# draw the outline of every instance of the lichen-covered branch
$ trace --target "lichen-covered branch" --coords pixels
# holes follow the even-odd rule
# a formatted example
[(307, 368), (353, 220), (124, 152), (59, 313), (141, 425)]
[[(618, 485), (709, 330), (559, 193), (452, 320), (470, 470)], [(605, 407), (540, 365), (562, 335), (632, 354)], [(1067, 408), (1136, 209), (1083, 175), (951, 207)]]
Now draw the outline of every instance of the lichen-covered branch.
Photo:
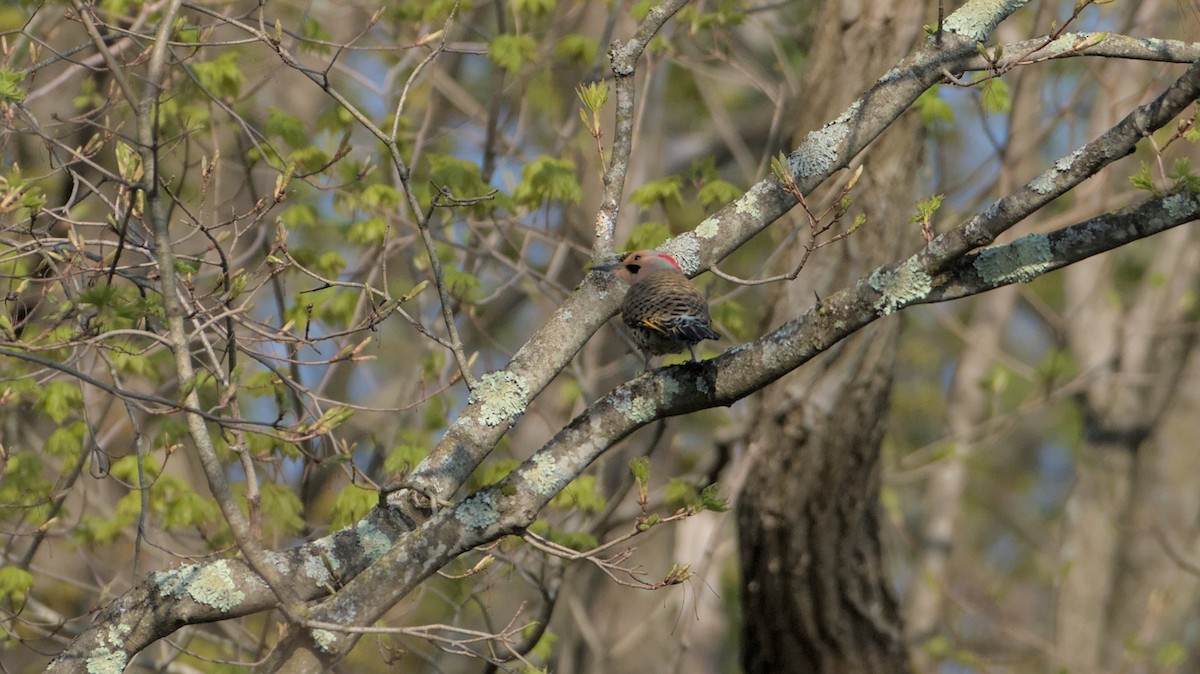
[[(261, 612), (274, 606), (279, 599), (241, 558), (184, 565), (174, 570), (149, 574), (142, 582), (104, 607), (93, 619), (93, 624), (56, 657), (45, 671), (51, 674), (105, 671), (104, 667), (129, 663), (133, 655), (185, 625), (208, 623)], [(266, 552), (266, 558), (278, 575), (287, 578), (292, 592), (305, 601), (332, 593), (347, 579), (355, 576), (389, 550), (410, 529), (397, 510), (375, 509), (354, 525), (300, 547), (280, 552)]]
[[(462, 552), (528, 525), (545, 504), (609, 446), (653, 420), (734, 402), (769, 384), (878, 318), (913, 304), (934, 301), (934, 293), (954, 285), (958, 297), (1033, 278), (1045, 272), (1194, 219), (1200, 211), (1200, 196), (1182, 192), (1152, 199), (1119, 218), (1093, 220), (1062, 231), (1055, 239), (1032, 237), (972, 256), (955, 274), (947, 270), (951, 262), (967, 253), (946, 241), (991, 241), (998, 233), (1029, 216), (1050, 200), (1116, 159), (1127, 155), (1142, 136), (1160, 128), (1184, 110), (1200, 94), (1200, 64), (1195, 64), (1157, 99), (1140, 107), (1094, 142), (1055, 163), (1054, 167), (1019, 190), (1012, 202), (999, 209), (1005, 215), (985, 219), (999, 229), (986, 240), (979, 237), (979, 218), (973, 218), (931, 242), (924, 251), (904, 261), (878, 269), (773, 332), (703, 364), (673, 368), (623, 385), (597, 402), (500, 484), (476, 493), (437, 514), (336, 595), (314, 609), (314, 617), (351, 616), (354, 622), (372, 621), (409, 592), (428, 575)], [(291, 652), (284, 651), (272, 666), (292, 670), (316, 666), (316, 655), (298, 646)], [(345, 654), (358, 635), (315, 634), (316, 646), (324, 654)], [(508, 404), (521, 393), (518, 383), (493, 372), (498, 396), (482, 407), (492, 410), (502, 398)], [(501, 423), (516, 410), (507, 405), (490, 417)], [(410, 548), (413, 544), (442, 558), (432, 561)], [(1105, 234), (1091, 240), (1086, 234)]]
[[(483, 375), (472, 389), (469, 405), (451, 426), (436, 449), (417, 466), (406, 481), (429, 493), (445, 496), (454, 492), (531, 402), (615, 310), (622, 291), (609, 280), (589, 277), (530, 338), (503, 370)], [(616, 123), (609, 165), (604, 177), (604, 189), (597, 221), (593, 256), (609, 252), (624, 187), (632, 145), (636, 63), (650, 40), (674, 14), (686, 4), (686, 0), (673, 0), (655, 6), (643, 20), (634, 36), (624, 43), (614, 43), (610, 49), (610, 62), (615, 79)]]
[[(1200, 217), (1200, 194), (1178, 192), (1153, 198), (1124, 211), (1068, 227), (1045, 239), (1032, 237), (972, 255), (931, 280), (921, 293), (902, 292), (903, 301), (888, 294), (901, 292), (900, 287), (876, 287), (880, 269), (765, 336), (708, 361), (670, 366), (626, 383), (599, 399), (504, 479), (469, 496), (430, 518), (336, 595), (317, 608), (317, 613), (339, 616), (357, 624), (378, 617), (366, 611), (399, 601), (422, 581), (462, 552), (521, 530), (533, 523), (541, 509), (608, 448), (639, 428), (661, 418), (734, 403), (787, 374), (866, 325), (886, 315), (885, 306), (901, 307), (979, 293), (1004, 285), (1028, 281), (1047, 272)], [(323, 632), (314, 636), (321, 650), (341, 654), (357, 635)], [(273, 663), (277, 671), (285, 664), (282, 660)], [(286, 661), (290, 672), (296, 661)]]
[[(947, 300), (1028, 278), (1196, 217), (1196, 196), (1180, 193), (1151, 199), (1128, 210), (975, 254), (968, 251), (987, 243), (1110, 162), (1129, 153), (1141, 137), (1168, 122), (1196, 97), (1196, 65), (1158, 101), (1142, 108), (1104, 137), (1057, 163), (1042, 176), (902, 262), (879, 269), (770, 334), (703, 364), (668, 368), (630, 382), (602, 398), (502, 482), (437, 512), (423, 523), (405, 517), (398, 508), (377, 508), (354, 527), (285, 553), (266, 553), (274, 571), (288, 578), (295, 594), (305, 601), (335, 593), (337, 597), (314, 608), (313, 619), (359, 625), (369, 623), (447, 561), (478, 544), (526, 527), (546, 501), (613, 443), (651, 420), (732, 402), (764, 386), (881, 316), (913, 304)], [(529, 404), (615, 310), (623, 289), (589, 274), (503, 370), (480, 377), (467, 406), (426, 460), (407, 479), (441, 500), (453, 494)], [(90, 665), (129, 661), (132, 655), (182, 625), (213, 621), (269, 609), (279, 600), (244, 562), (233, 560), (191, 566), (151, 577), (119, 599), (54, 662), (50, 671), (86, 671)], [(836, 120), (811, 134), (788, 158), (800, 193), (806, 193), (845, 166), (947, 72), (993, 67), (976, 51), (976, 34), (965, 26), (993, 25), (1021, 4), (971, 0), (959, 12), (992, 11), (989, 23), (959, 22), (962, 34), (948, 33), (939, 49), (930, 43), (883, 76)], [(794, 206), (796, 199), (771, 176), (667, 246), (693, 275), (718, 261)], [(294, 629), (295, 639), (276, 655), (275, 665), (308, 672), (345, 653), (356, 636)], [(622, 179), (628, 152), (615, 147), (609, 174)], [(622, 186), (615, 183), (605, 190), (615, 201), (603, 203), (614, 223)], [(1163, 61), (1188, 53), (1185, 45), (1171, 45)], [(624, 62), (617, 44), (611, 54), (614, 69)], [(1100, 54), (1104, 40), (1076, 51)], [(619, 86), (632, 86), (633, 77), (619, 77)], [(407, 501), (395, 495), (392, 506)]]
[[(607, 280), (589, 276), (515, 355), (499, 376), (495, 373), (482, 377), (470, 401), (435, 449), (409, 476), (406, 482), (443, 497), (456, 491), (514, 421), (596, 330), (615, 312), (623, 290)], [(976, 56), (975, 40), (950, 34), (939, 49), (931, 42), (880, 78), (872, 88), (849, 106), (845, 113), (819, 130), (811, 132), (789, 158), (796, 185), (805, 194), (842, 168), (907, 110), (921, 93), (941, 79), (945, 70), (961, 71), (961, 63)], [(765, 178), (691, 231), (669, 240), (662, 248), (674, 255), (689, 275), (696, 275), (729, 254), (797, 204), (796, 198), (773, 177)], [(994, 24), (1017, 9), (980, 0), (972, 0), (953, 14), (989, 12)], [(498, 419), (487, 411), (500, 396), (514, 413), (509, 419)], [(625, 52), (614, 47), (614, 67), (632, 67), (623, 60)], [(616, 135), (611, 172), (618, 168), (620, 133)], [(516, 386), (491, 386), (502, 380)], [(602, 209), (616, 207), (607, 205), (610, 185)]]
[(1027, 282), (1046, 273), (1194, 220), (1200, 215), (1197, 193), (1178, 191), (1167, 195), (1154, 197), (1116, 212), (1110, 213), (1048, 233), (1026, 235), (1006, 245), (990, 247), (958, 258), (932, 278), (930, 292), (917, 303), (941, 302), (974, 295), (1017, 282)]

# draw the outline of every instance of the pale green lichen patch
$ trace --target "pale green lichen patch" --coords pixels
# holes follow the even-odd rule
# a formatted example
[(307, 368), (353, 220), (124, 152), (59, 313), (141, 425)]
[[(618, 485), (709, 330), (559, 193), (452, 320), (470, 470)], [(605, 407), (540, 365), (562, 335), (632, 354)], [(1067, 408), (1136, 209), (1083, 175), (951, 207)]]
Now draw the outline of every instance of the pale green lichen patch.
[(232, 609), (245, 599), (245, 594), (234, 582), (228, 560), (219, 560), (215, 562), (196, 565), (185, 565), (175, 570), (156, 574), (156, 579), (165, 594), (179, 596), (185, 593), (198, 603), (224, 611)]
[(1083, 154), (1083, 148), (1078, 148), (1068, 155), (1057, 160), (1051, 168), (1041, 174), (1030, 182), (1030, 187), (1036, 192), (1044, 195), (1049, 194), (1055, 189), (1058, 175), (1069, 171), (1073, 168), (1074, 164)]
[[(304, 576), (319, 586), (323, 586), (327, 585), (333, 580), (328, 567), (322, 557), (315, 555), (309, 555), (304, 558), (303, 566)], [(331, 557), (327, 556), (324, 558), (332, 561)]]
[(1164, 209), (1172, 219), (1177, 219), (1190, 216), (1195, 212), (1195, 207), (1191, 198), (1182, 193), (1178, 193), (1165, 198), (1162, 203)]
[(311, 632), (314, 643), (323, 651), (329, 653), (333, 652), (333, 648), (336, 641), (336, 636), (333, 632), (323, 629), (315, 629)]
[(476, 529), (484, 529), (495, 524), (498, 517), (494, 495), (490, 492), (484, 491), (472, 495), (463, 500), (456, 510), (455, 517), (458, 521), (467, 526)]
[(1030, 183), (1030, 187), (1039, 194), (1046, 195), (1053, 191), (1055, 184), (1055, 175), (1058, 172), (1052, 169), (1044, 172), (1035, 178)]
[(773, 339), (763, 344), (761, 351), (761, 356), (763, 364), (768, 368), (774, 370), (787, 366), (791, 361), (791, 354), (792, 350), (787, 343), (778, 341)]
[(843, 114), (823, 127), (809, 133), (800, 147), (789, 156), (789, 167), (794, 177), (799, 178), (817, 175), (825, 175), (831, 172), (839, 156), (838, 149), (848, 134), (850, 121), (857, 113), (861, 105), (861, 101), (855, 100)]
[(987, 282), (997, 284), (1006, 284), (1016, 282), (1027, 282), (1044, 273), (1049, 269), (1053, 254), (1049, 239), (1044, 235), (1037, 234), (1024, 237), (1005, 246), (984, 249), (978, 254), (973, 265), (980, 277)]
[(613, 404), (615, 409), (629, 418), (636, 423), (646, 423), (654, 419), (657, 407), (654, 401), (646, 397), (633, 395), (627, 390), (622, 390), (615, 398)]
[(943, 24), (944, 30), (967, 37), (978, 42), (984, 41), (1000, 20), (1026, 4), (1028, 0), (978, 0), (975, 2), (967, 3), (947, 17)]
[(548, 498), (553, 496), (561, 490), (562, 486), (569, 482), (569, 476), (562, 471), (553, 457), (549, 454), (539, 453), (532, 458), (535, 469), (527, 472), (525, 478), (538, 495)]
[(103, 646), (95, 650), (87, 659), (87, 673), (92, 674), (121, 674), (124, 670), (127, 663), (127, 655), (122, 651), (115, 651)]
[(720, 229), (718, 221), (713, 218), (707, 218), (697, 225), (694, 231), (695, 235), (702, 239), (712, 239), (719, 235)]
[(124, 671), (129, 656), (123, 647), (132, 628), (123, 622), (108, 626), (101, 631), (98, 638), (98, 643), (103, 644), (94, 650), (92, 655), (87, 659), (87, 671), (91, 674), (119, 674)]
[(487, 426), (497, 426), (507, 422), (512, 422), (521, 416), (527, 403), (529, 389), (523, 378), (506, 371), (496, 371), (484, 375), (476, 383), (469, 398), (469, 404), (480, 404), (478, 418)]
[(672, 378), (666, 378), (661, 380), (662, 396), (662, 400), (665, 402), (670, 402), (682, 391), (676, 379)]
[(1079, 33), (1064, 33), (1046, 46), (1045, 50), (1052, 54), (1060, 54), (1073, 52), (1097, 45), (1110, 39), (1111, 35), (1106, 32), (1081, 32)]
[(1068, 155), (1057, 160), (1054, 165), (1055, 169), (1060, 172), (1065, 172), (1071, 169), (1076, 161), (1083, 155), (1083, 147), (1078, 148)]
[(356, 623), (358, 618), (358, 611), (352, 603), (347, 602), (337, 606), (332, 610), (326, 616), (330, 621), (338, 624), (351, 625)]
[(126, 638), (132, 629), (128, 624), (120, 623), (108, 629), (104, 639), (109, 643), (116, 645), (124, 644)]
[(735, 213), (753, 220), (757, 220), (761, 218), (761, 206), (763, 193), (769, 188), (768, 183), (764, 182), (759, 182), (751, 187), (745, 194), (734, 202), (734, 209)]
[(884, 314), (889, 314), (926, 296), (932, 287), (932, 280), (928, 273), (921, 269), (915, 257), (907, 260), (894, 270), (876, 270), (868, 280), (871, 287), (878, 291), (881, 295), (874, 305), (877, 310)]
[(1045, 48), (1048, 53), (1055, 54), (1071, 51), (1082, 38), (1081, 34), (1071, 32), (1067, 32), (1050, 42)]
[(363, 520), (358, 523), (356, 527), (359, 541), (368, 559), (372, 561), (377, 560), (391, 548), (392, 540), (371, 522)]

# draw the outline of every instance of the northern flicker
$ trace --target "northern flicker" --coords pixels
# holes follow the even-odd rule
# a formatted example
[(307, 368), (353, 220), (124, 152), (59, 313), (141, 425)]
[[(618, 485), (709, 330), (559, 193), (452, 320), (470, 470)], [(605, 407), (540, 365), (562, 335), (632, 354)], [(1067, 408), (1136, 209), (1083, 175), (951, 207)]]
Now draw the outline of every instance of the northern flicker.
[(628, 326), (636, 343), (645, 355), (647, 367), (652, 356), (681, 352), (685, 347), (695, 362), (693, 346), (704, 339), (720, 340), (720, 335), (712, 329), (709, 309), (703, 296), (695, 289), (674, 258), (657, 250), (644, 250), (631, 253), (619, 263), (592, 267), (598, 271), (608, 271), (631, 285), (620, 307), (624, 323)]

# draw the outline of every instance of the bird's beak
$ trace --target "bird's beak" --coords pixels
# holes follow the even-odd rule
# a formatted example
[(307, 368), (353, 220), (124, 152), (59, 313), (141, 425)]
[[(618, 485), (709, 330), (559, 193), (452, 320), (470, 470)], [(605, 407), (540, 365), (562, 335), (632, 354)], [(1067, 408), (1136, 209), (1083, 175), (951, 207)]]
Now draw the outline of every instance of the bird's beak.
[(593, 266), (591, 271), (612, 271), (622, 266), (623, 265), (619, 262), (614, 264)]

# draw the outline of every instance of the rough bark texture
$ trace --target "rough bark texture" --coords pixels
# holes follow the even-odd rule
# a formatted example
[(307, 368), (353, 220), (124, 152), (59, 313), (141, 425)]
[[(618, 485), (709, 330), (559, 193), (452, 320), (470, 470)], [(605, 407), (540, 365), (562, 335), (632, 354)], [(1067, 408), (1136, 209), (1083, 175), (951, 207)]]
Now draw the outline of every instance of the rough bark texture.
[[(898, 320), (885, 320), (843, 343), (820, 360), (765, 392), (750, 439), (755, 465), (738, 509), (743, 603), (742, 662), (746, 672), (904, 673), (910, 670), (898, 608), (884, 570), (879, 539), (879, 447), (891, 384)], [(920, 162), (919, 130), (912, 119), (897, 123), (868, 155), (864, 177), (856, 192), (870, 222), (844, 245), (819, 250), (799, 281), (779, 288), (773, 301), (779, 316), (812, 302), (813, 294), (837, 285), (877, 263), (920, 246), (918, 231), (898, 226), (912, 211), (916, 167)], [(857, 91), (865, 88), (921, 36), (921, 24), (934, 15), (923, 15), (921, 4), (876, 3), (856, 8), (828, 2), (818, 18), (799, 123), (806, 129), (833, 115)]]
[(902, 672), (908, 670), (896, 605), (883, 570), (878, 533), (877, 495), (879, 490), (878, 447), (882, 432), (881, 423), (864, 423), (886, 408), (891, 378), (880, 364), (891, 360), (895, 330), (876, 330), (877, 344), (839, 394), (838, 412), (805, 422), (802, 403), (795, 412), (764, 419), (759, 431), (760, 459), (739, 514), (745, 621), (742, 664), (747, 672)]

